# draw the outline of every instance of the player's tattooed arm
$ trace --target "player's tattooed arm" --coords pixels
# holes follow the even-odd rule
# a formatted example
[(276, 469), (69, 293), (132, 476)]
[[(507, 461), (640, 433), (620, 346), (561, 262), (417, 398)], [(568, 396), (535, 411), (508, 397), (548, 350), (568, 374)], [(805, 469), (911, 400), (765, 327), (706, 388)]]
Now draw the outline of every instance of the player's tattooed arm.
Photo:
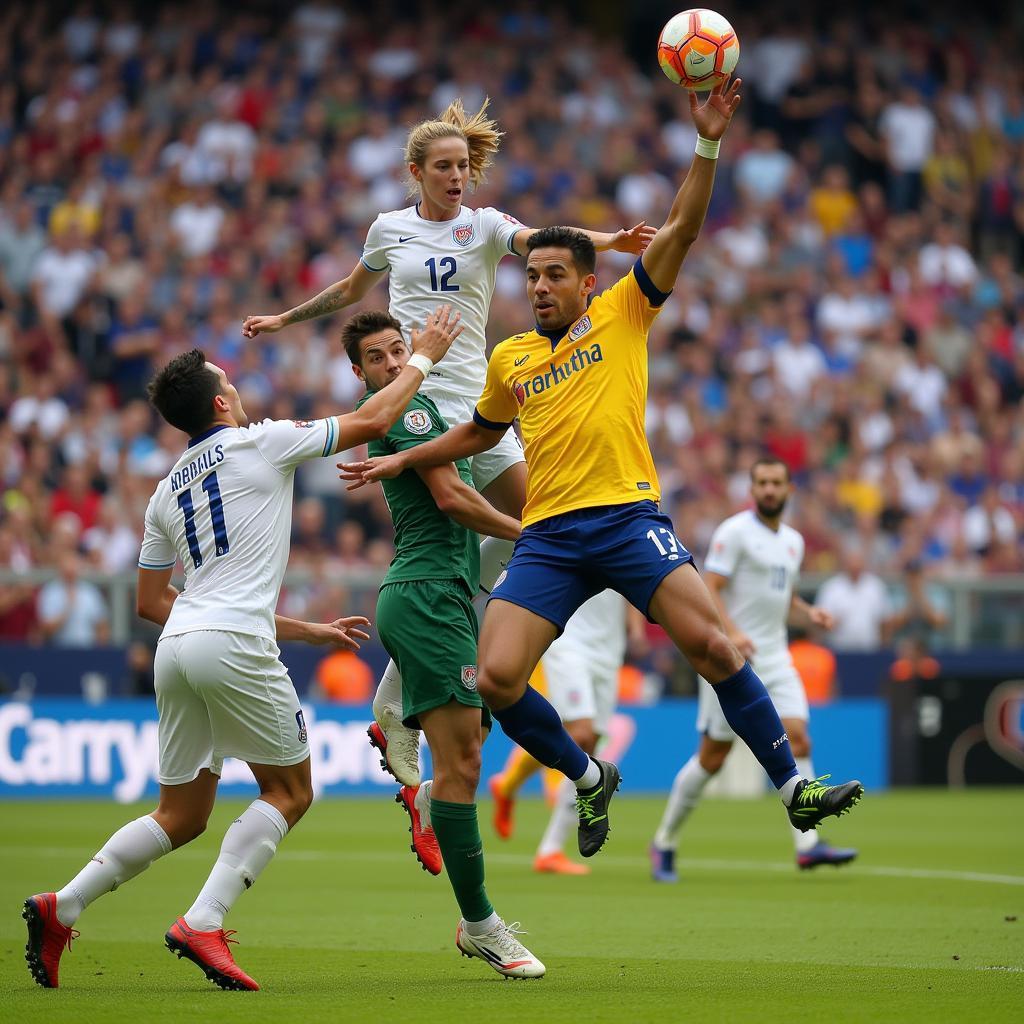
[(332, 284), (311, 299), (282, 314), (270, 315), (248, 315), (243, 322), (242, 333), (246, 338), (254, 338), (261, 333), (273, 333), (291, 324), (328, 315), (360, 300), (380, 278), (382, 272), (371, 271), (361, 261), (346, 278)]

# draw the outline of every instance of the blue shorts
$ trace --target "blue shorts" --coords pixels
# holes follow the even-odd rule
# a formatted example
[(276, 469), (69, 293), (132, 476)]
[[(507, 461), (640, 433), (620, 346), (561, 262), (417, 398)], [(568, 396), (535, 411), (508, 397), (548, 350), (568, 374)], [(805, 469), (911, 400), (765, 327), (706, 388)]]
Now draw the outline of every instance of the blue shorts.
[(509, 564), (492, 589), (491, 597), (517, 604), (554, 623), (561, 634), (569, 618), (585, 601), (605, 589), (615, 589), (646, 615), (654, 592), (665, 577), (680, 566), (693, 563), (693, 557), (677, 538), (670, 517), (660, 512), (654, 502), (647, 500), (622, 505), (587, 508), (544, 519), (526, 528), (517, 541)]

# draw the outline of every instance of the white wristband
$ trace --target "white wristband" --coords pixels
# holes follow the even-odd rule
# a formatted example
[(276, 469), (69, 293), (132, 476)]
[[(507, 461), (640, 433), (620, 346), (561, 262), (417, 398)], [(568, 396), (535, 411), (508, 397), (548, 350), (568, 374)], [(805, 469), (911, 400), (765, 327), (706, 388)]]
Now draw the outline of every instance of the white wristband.
[(415, 353), (409, 357), (407, 365), (413, 366), (420, 371), (426, 380), (434, 364), (430, 358), (420, 353)]
[(720, 140), (709, 140), (698, 135), (696, 141), (695, 154), (711, 160), (718, 160), (720, 145)]

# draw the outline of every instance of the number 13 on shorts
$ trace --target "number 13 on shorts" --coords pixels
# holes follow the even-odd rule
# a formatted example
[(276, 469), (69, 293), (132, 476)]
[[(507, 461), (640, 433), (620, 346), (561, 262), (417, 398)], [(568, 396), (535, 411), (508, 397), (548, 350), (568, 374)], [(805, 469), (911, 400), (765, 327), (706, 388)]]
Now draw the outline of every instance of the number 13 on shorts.
[(661, 557), (672, 561), (681, 559), (681, 551), (685, 550), (681, 543), (671, 530), (665, 527), (647, 530), (646, 536), (657, 549)]

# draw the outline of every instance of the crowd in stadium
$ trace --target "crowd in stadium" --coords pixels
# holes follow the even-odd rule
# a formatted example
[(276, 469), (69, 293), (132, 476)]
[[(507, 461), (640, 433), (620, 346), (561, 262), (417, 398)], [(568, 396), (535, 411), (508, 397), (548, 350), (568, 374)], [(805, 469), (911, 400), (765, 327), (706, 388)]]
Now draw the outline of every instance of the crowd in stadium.
[[(336, 339), (341, 319), (309, 321), (250, 342), (240, 332), (245, 314), (283, 312), (349, 272), (376, 213), (406, 205), (402, 148), (407, 128), (459, 96), (472, 111), (487, 97), (506, 135), (496, 166), (471, 203), (497, 207), (533, 227), (562, 222), (606, 230), (664, 216), (694, 150), (684, 93), (661, 76), (654, 59), (541, 5), (456, 6), (412, 20), (381, 4), (376, 16), (311, 0), (279, 18), (203, 7), (80, 4), (61, 20), (41, 5), (9, 4), (0, 21), (0, 568), (54, 567), (71, 579), (86, 567), (112, 573), (134, 569), (147, 499), (182, 449), (183, 438), (148, 409), (144, 388), (155, 367), (196, 344), (236, 382), (250, 419), (314, 417), (351, 409), (361, 390)], [(714, 526), (746, 502), (749, 464), (765, 450), (785, 459), (798, 485), (788, 518), (807, 540), (806, 571), (830, 573), (861, 560), (876, 571), (920, 570), (934, 578), (1024, 572), (1024, 277), (1024, 81), (1019, 56), (991, 23), (973, 22), (945, 35), (893, 15), (871, 29), (842, 14), (820, 26), (798, 19), (768, 25), (738, 17), (745, 102), (724, 143), (708, 222), (651, 334), (648, 428), (667, 505), (687, 545), (702, 555)], [(386, 566), (391, 554), (389, 520), (377, 487), (347, 496), (329, 459), (299, 473), (292, 560), (320, 581), (285, 595), (285, 614), (335, 617), (347, 567)], [(520, 261), (502, 263), (488, 329), (494, 342), (531, 324)], [(0, 588), (0, 635), (40, 639), (39, 600), (31, 587)], [(598, 285), (608, 286), (630, 261), (601, 256)], [(384, 307), (387, 291), (379, 287), (361, 308)]]

